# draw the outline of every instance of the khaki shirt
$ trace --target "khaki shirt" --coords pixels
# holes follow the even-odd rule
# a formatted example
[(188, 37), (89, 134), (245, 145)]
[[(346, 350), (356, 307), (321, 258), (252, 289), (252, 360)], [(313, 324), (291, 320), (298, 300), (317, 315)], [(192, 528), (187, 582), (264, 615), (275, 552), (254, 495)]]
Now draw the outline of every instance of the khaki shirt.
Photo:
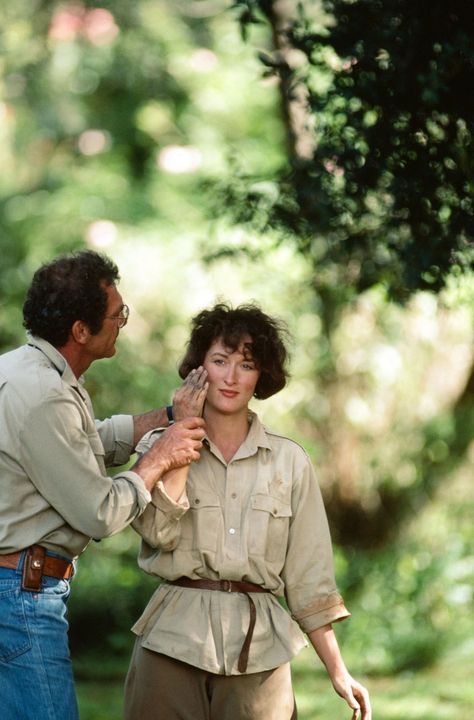
[(77, 380), (65, 359), (53, 346), (39, 338), (30, 336), (27, 344), (0, 357), (0, 554), (8, 554), (37, 543), (71, 558), (81, 553), (92, 538), (101, 538), (123, 529), (144, 509), (151, 497), (139, 476), (132, 471), (122, 472), (111, 478), (106, 476), (106, 465), (121, 465), (128, 461), (133, 447), (133, 417), (120, 414), (102, 422), (95, 423), (90, 399), (81, 382)]
[[(330, 534), (320, 490), (309, 458), (298, 444), (269, 430), (251, 413), (251, 426), (246, 439), (230, 462), (226, 463), (217, 447), (206, 439), (199, 462), (191, 464), (186, 491), (177, 504), (168, 497), (161, 480), (154, 489), (151, 503), (133, 525), (143, 539), (138, 563), (142, 569), (165, 580), (173, 580), (179, 577), (242, 580), (258, 584), (272, 593), (251, 595), (257, 609), (257, 619), (251, 646), (247, 673), (269, 670), (290, 660), (306, 643), (303, 633), (349, 616), (335, 585)], [(244, 594), (184, 588), (162, 583), (132, 630), (142, 637), (142, 646), (218, 674), (238, 675), (237, 661), (249, 624), (249, 602)], [(153, 431), (144, 437), (137, 448), (138, 453), (148, 448), (160, 431)], [(279, 595), (286, 598), (291, 615), (281, 606)]]

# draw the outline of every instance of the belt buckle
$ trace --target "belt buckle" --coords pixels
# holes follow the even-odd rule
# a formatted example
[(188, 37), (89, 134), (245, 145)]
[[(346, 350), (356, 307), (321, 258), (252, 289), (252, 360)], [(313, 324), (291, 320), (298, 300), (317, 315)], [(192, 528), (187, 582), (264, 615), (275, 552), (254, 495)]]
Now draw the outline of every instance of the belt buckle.
[(222, 583), (222, 588), (224, 592), (232, 593), (232, 581), (227, 580), (223, 580)]

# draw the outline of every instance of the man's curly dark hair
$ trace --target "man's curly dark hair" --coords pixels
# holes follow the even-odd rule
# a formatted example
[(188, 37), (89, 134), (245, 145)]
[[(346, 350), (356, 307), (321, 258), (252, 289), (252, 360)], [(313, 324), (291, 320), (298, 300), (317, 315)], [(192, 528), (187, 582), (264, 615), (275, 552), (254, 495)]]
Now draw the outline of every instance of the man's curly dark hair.
[(39, 268), (35, 273), (23, 307), (24, 327), (32, 333), (48, 341), (55, 347), (62, 347), (67, 341), (74, 321), (80, 320), (86, 323), (93, 336), (102, 328), (107, 306), (107, 294), (104, 287), (116, 284), (119, 279), (119, 271), (114, 262), (107, 257), (94, 251), (86, 250), (75, 253), (60, 256)]
[(254, 394), (257, 399), (265, 399), (276, 393), (284, 387), (288, 376), (286, 366), (288, 359), (288, 352), (283, 338), (288, 336), (288, 331), (282, 322), (267, 315), (256, 304), (246, 304), (233, 308), (225, 303), (218, 303), (212, 309), (202, 311), (192, 319), (192, 329), (185, 356), (179, 366), (179, 373), (182, 378), (186, 377), (191, 370), (203, 364), (206, 353), (214, 341), (220, 339), (229, 350), (235, 351), (239, 346), (243, 337), (248, 334), (252, 341), (244, 346), (246, 350), (255, 363), (260, 374)]

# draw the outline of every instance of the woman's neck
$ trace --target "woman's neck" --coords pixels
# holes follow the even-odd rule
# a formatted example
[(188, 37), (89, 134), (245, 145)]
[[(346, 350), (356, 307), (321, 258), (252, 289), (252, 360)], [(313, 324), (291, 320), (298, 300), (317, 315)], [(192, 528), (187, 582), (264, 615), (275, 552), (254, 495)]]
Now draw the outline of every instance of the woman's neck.
[(238, 415), (227, 415), (215, 412), (205, 407), (203, 415), (206, 423), (206, 433), (209, 439), (215, 444), (222, 454), (226, 462), (230, 461), (247, 436), (249, 428), (248, 415), (247, 409)]

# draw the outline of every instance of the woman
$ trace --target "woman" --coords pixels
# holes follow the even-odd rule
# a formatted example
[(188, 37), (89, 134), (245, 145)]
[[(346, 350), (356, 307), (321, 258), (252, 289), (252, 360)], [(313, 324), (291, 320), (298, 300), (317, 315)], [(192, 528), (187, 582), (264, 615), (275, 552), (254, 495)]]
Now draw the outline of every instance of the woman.
[[(152, 502), (133, 525), (143, 538), (139, 559), (140, 568), (164, 580), (133, 629), (137, 639), (126, 682), (125, 713), (126, 720), (289, 720), (297, 717), (288, 662), (305, 644), (304, 631), (329, 672), (334, 689), (351, 706), (353, 719), (371, 720), (368, 692), (350, 676), (343, 662), (331, 624), (350, 615), (335, 587), (330, 537), (321, 494), (308, 456), (298, 444), (265, 428), (247, 406), (253, 396), (262, 400), (281, 390), (286, 382), (286, 352), (283, 327), (252, 304), (233, 308), (219, 304), (193, 318), (193, 328), (180, 373), (205, 401), (203, 412), (207, 432), (199, 461), (166, 474), (154, 492)], [(143, 439), (142, 452), (156, 439), (157, 429)], [(285, 597), (292, 616), (282, 606), (280, 598)]]

